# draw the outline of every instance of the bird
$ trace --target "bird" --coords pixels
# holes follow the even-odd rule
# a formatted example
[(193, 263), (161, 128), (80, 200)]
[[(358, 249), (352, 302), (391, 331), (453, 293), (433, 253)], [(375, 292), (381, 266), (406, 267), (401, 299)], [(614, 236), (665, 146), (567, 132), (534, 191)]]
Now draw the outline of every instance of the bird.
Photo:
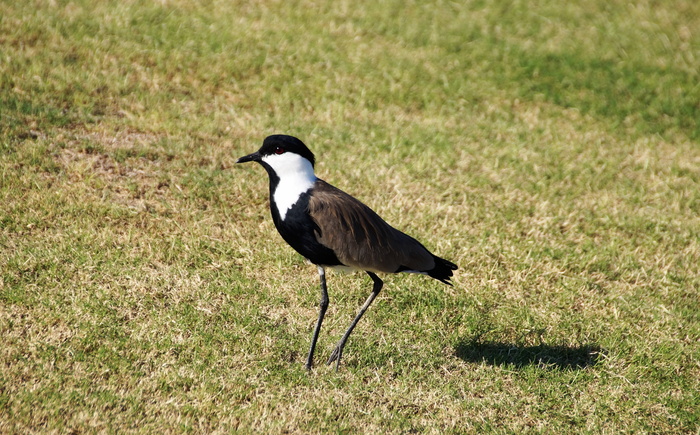
[(364, 271), (372, 279), (373, 285), (372, 291), (328, 359), (327, 364), (337, 363), (334, 369), (338, 370), (345, 345), (351, 333), (383, 287), (383, 281), (377, 273), (416, 273), (426, 275), (452, 287), (451, 278), (458, 265), (433, 254), (414, 238), (392, 227), (371, 209), (355, 198), (317, 177), (314, 172), (315, 156), (301, 140), (290, 135), (276, 134), (265, 138), (262, 145), (257, 151), (237, 159), (236, 163), (256, 162), (263, 166), (269, 177), (270, 210), (274, 224), (282, 238), (295, 250), (311, 263), (317, 266), (321, 290), (320, 308), (305, 366), (307, 370), (312, 370), (314, 353), (321, 327), (329, 302), (325, 270), (329, 268), (334, 269)]

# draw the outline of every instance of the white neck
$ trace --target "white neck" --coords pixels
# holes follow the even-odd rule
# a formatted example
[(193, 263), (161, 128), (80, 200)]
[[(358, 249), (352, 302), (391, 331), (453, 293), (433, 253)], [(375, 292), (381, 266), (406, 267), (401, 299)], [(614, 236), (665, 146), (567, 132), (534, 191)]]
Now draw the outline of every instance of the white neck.
[(262, 160), (270, 166), (279, 178), (279, 182), (274, 192), (272, 201), (280, 216), (281, 220), (284, 220), (288, 211), (298, 200), (300, 196), (311, 188), (317, 179), (314, 173), (312, 164), (306, 159), (297, 154), (288, 152), (280, 155), (274, 154), (263, 157)]

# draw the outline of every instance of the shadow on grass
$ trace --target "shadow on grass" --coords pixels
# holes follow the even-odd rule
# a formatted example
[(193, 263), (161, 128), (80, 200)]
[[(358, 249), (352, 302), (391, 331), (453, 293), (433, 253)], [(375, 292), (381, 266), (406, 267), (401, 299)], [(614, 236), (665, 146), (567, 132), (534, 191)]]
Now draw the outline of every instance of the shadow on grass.
[(455, 347), (456, 355), (464, 361), (478, 363), (484, 362), (492, 365), (507, 366), (513, 366), (517, 368), (522, 368), (528, 366), (538, 366), (558, 370), (577, 370), (593, 366), (603, 359), (606, 354), (605, 350), (596, 345), (571, 346), (559, 345), (555, 346), (543, 344), (535, 346), (523, 346), (510, 343), (498, 342), (483, 342), (471, 339), (459, 342)]

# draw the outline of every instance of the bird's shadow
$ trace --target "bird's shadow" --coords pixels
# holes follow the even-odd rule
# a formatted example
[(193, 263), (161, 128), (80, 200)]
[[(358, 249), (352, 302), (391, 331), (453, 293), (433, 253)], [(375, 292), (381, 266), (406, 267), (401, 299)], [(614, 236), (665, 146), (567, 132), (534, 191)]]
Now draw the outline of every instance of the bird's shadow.
[(576, 346), (542, 344), (534, 346), (520, 345), (503, 342), (485, 342), (478, 339), (461, 340), (455, 347), (456, 356), (467, 362), (482, 363), (500, 366), (509, 366), (517, 368), (523, 368), (529, 366), (536, 366), (549, 369), (560, 370), (578, 370), (593, 366), (603, 359), (607, 352), (599, 346), (594, 344), (588, 344)]

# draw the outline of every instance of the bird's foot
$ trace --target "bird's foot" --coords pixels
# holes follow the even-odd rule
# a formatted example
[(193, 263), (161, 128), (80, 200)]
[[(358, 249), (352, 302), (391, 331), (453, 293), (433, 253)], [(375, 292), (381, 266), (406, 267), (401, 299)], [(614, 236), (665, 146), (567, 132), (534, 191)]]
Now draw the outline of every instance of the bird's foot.
[(331, 365), (334, 361), (336, 364), (336, 370), (338, 369), (340, 362), (340, 361), (342, 354), (343, 347), (340, 343), (332, 352), (327, 362), (328, 365)]
[(327, 364), (331, 364), (333, 362), (337, 360), (339, 352), (339, 348), (337, 346), (332, 352), (327, 362)]

